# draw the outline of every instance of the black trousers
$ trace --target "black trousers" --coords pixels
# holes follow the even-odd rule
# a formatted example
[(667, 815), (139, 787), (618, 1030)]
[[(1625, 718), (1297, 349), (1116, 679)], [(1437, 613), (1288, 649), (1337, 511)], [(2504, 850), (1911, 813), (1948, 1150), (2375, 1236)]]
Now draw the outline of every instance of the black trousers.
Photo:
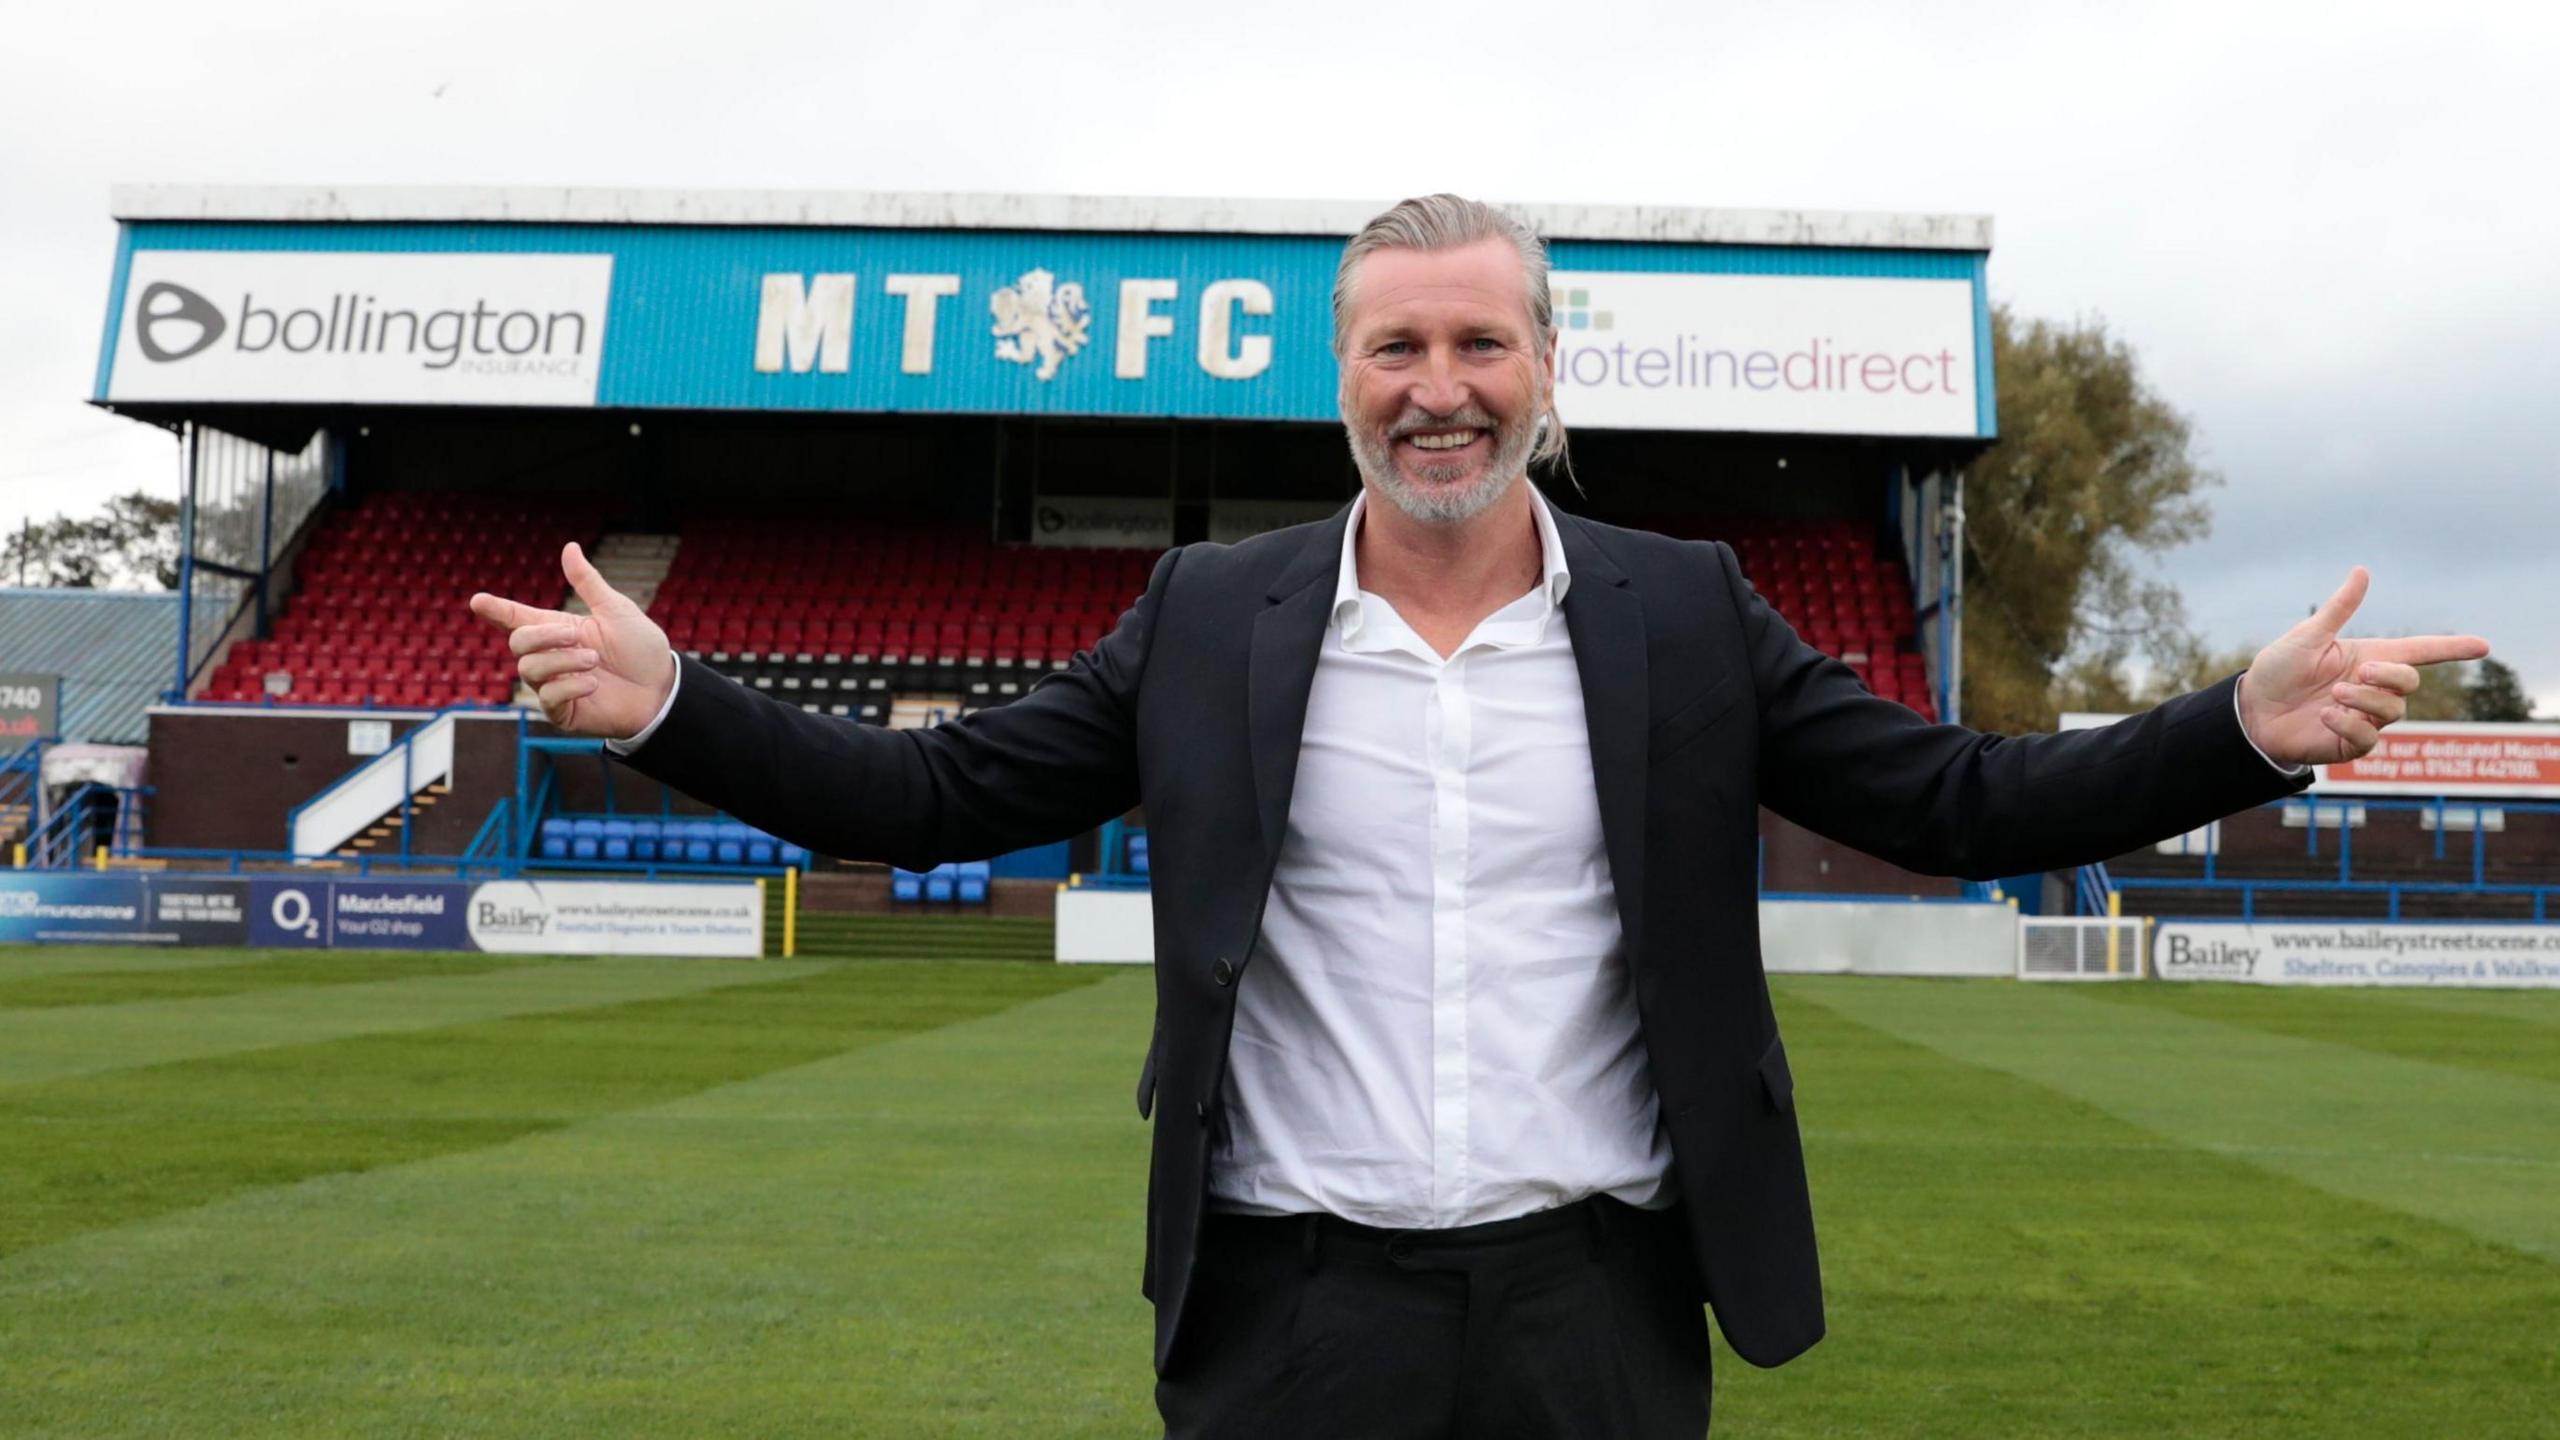
[(1700, 1440), (1710, 1423), (1709, 1347), (1694, 1264), (1675, 1211), (1649, 1212), (1603, 1197), (1518, 1219), (1441, 1231), (1386, 1231), (1325, 1217), (1206, 1216), (1183, 1331), (1155, 1392), (1170, 1440)]

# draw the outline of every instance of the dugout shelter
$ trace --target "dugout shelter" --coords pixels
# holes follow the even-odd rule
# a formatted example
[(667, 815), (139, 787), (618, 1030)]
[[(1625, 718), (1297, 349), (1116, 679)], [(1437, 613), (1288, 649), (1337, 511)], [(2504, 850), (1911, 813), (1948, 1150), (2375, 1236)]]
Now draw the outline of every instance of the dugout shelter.
[[(620, 794), (613, 771), (564, 763), (539, 796), (527, 784), (545, 728), (524, 722), (505, 647), (463, 612), (473, 588), (558, 603), (557, 547), (576, 538), (687, 648), (749, 685), (852, 723), (910, 724), (1009, 699), (1106, 630), (1167, 545), (1232, 539), (1331, 513), (1358, 488), (1337, 419), (1329, 291), (1342, 243), (1382, 202), (570, 189), (137, 186), (113, 192), (119, 230), (92, 400), (179, 437), (184, 479), (184, 595), (164, 703), (152, 712), (151, 847), (314, 852), (295, 828), (354, 772), (432, 724), (447, 727), (439, 766), (404, 762), (402, 844), (432, 854), (479, 846), (540, 862), (547, 820), (667, 802)], [(1544, 479), (1550, 501), (1603, 520), (1734, 542), (1754, 583), (1811, 640), (1920, 713), (1957, 719), (1963, 465), (1994, 439), (1986, 270), (1992, 227), (1984, 217), (1525, 204), (1510, 207), (1549, 241), (1561, 344), (1558, 397), (1577, 480)], [(1770, 890), (1954, 893), (1768, 820)]]

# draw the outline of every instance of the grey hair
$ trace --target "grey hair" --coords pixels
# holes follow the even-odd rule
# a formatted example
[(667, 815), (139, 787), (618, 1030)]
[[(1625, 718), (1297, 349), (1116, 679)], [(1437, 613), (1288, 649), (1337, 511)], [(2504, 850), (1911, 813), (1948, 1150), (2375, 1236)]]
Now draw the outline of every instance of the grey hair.
[[(1533, 329), (1533, 343), (1544, 358), (1556, 336), (1547, 254), (1542, 240), (1522, 222), (1483, 202), (1444, 192), (1403, 200), (1370, 220), (1347, 242), (1339, 262), (1332, 291), (1333, 349), (1339, 359), (1347, 338), (1354, 273), (1362, 260), (1379, 250), (1443, 251), (1497, 238), (1510, 244), (1521, 259), (1526, 280), (1526, 298)], [(1540, 416), (1538, 432), (1528, 458), (1531, 466), (1565, 460), (1566, 436), (1562, 418), (1551, 409)]]

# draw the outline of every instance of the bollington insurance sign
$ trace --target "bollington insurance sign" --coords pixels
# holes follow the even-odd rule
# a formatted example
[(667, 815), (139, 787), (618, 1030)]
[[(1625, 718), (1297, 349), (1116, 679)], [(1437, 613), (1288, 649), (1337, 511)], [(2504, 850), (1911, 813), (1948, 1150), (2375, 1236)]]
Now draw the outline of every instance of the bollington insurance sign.
[[(1153, 233), (559, 225), (188, 225), (134, 222), (99, 369), (100, 400), (388, 403), (1337, 421), (1338, 371), (1332, 349), (1330, 294), (1340, 238)], [(1991, 434), (1981, 255), (1932, 252), (1556, 241), (1559, 409), (1575, 428), (1972, 437)]]
[(161, 400), (563, 406), (593, 405), (602, 368), (613, 265), (610, 255), (453, 254), (145, 251), (134, 253), (124, 292), (109, 401)]

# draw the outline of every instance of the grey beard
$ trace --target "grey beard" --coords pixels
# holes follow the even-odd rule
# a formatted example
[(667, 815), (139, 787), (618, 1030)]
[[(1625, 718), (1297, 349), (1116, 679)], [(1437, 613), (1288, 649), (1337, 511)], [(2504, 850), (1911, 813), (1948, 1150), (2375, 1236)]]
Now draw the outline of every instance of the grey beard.
[(1525, 473), (1537, 432), (1530, 426), (1506, 426), (1497, 434), (1497, 447), (1482, 481), (1463, 490), (1449, 487), (1463, 473), (1460, 466), (1418, 466), (1424, 486), (1409, 481), (1392, 456), (1392, 440), (1381, 444), (1358, 426), (1345, 423), (1350, 445), (1359, 473), (1410, 518), (1425, 524), (1456, 525), (1489, 511)]

